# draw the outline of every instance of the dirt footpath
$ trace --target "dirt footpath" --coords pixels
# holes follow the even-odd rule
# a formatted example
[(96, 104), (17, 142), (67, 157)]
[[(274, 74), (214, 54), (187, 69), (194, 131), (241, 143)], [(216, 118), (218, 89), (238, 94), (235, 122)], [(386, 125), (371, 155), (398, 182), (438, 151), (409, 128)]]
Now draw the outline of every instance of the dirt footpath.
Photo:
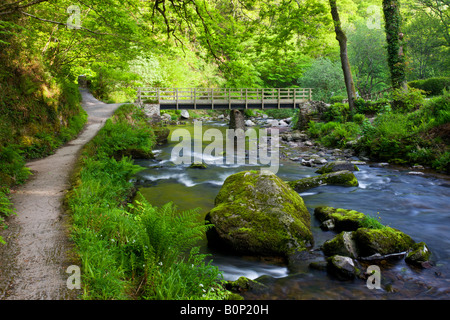
[(77, 138), (57, 150), (54, 155), (27, 163), (33, 174), (25, 184), (12, 191), (11, 196), (17, 214), (8, 218), (9, 229), (0, 232), (8, 245), (0, 245), (0, 299), (17, 300), (51, 300), (72, 299), (76, 297), (79, 292), (67, 289), (67, 279), (72, 274), (66, 273), (67, 267), (72, 264), (70, 258), (71, 243), (68, 238), (67, 218), (62, 209), (62, 201), (66, 191), (70, 187), (69, 180), (80, 151), (83, 146), (93, 138), (106, 121), (121, 104), (106, 104), (97, 100), (84, 89), (80, 89), (83, 97), (82, 105), (88, 114), (88, 122), (84, 129)]

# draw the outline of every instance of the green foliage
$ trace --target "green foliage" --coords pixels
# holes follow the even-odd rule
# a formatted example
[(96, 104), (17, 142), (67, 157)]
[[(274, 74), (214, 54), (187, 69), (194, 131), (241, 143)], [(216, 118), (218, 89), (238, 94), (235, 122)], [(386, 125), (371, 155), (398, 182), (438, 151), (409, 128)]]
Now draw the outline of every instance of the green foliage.
[(363, 219), (361, 220), (360, 224), (362, 228), (377, 229), (382, 229), (387, 228), (380, 222), (381, 218), (379, 215), (377, 218), (376, 218), (369, 215), (365, 215)]
[(319, 100), (329, 102), (332, 95), (344, 95), (346, 91), (342, 69), (339, 61), (332, 61), (327, 58), (319, 58), (314, 61), (310, 67), (306, 69), (302, 77), (297, 80), (300, 87), (313, 88), (313, 100)]
[(327, 123), (323, 123), (311, 121), (309, 124), (308, 132), (311, 137), (315, 138), (322, 144), (327, 147), (334, 147), (341, 148), (346, 146), (347, 142), (351, 141), (356, 139), (361, 132), (361, 128), (357, 124), (352, 122), (342, 123), (332, 121)]
[(206, 255), (200, 254), (196, 245), (203, 236), (207, 226), (200, 220), (196, 209), (180, 212), (170, 203), (161, 207), (154, 207), (141, 197), (132, 203), (128, 204), (134, 188), (130, 180), (134, 174), (144, 168), (134, 164), (132, 159), (125, 157), (117, 158), (117, 151), (128, 147), (145, 152), (155, 144), (147, 123), (143, 121), (142, 111), (132, 105), (124, 105), (118, 109), (113, 117), (108, 121), (95, 138), (85, 146), (79, 170), (74, 180), (76, 184), (65, 199), (73, 217), (73, 225), (72, 236), (82, 263), (83, 283), (85, 287), (83, 299), (222, 299), (227, 295), (221, 284), (221, 275), (218, 269), (205, 262)]
[(355, 83), (357, 90), (361, 96), (364, 96), (389, 87), (389, 71), (387, 63), (387, 53), (385, 48), (386, 42), (386, 36), (381, 28), (369, 28), (368, 23), (368, 19), (364, 19), (354, 24), (354, 28), (348, 32), (348, 46), (350, 63), (355, 75)]
[[(15, 212), (8, 196), (9, 192), (9, 189), (0, 186), (0, 228), (6, 228), (6, 225), (4, 221), (4, 218), (9, 216), (15, 213)], [(6, 243), (2, 237), (0, 235), (0, 245), (2, 244), (6, 244)]]
[(292, 117), (295, 115), (297, 111), (294, 109), (267, 109), (263, 111), (270, 117), (277, 119), (283, 119), (287, 118)]
[(349, 107), (348, 103), (336, 103), (327, 108), (327, 109), (322, 115), (322, 120), (327, 121), (346, 122), (350, 115)]
[(0, 150), (0, 177), (2, 178), (0, 183), (0, 187), (8, 187), (16, 184), (20, 184), (24, 182), (31, 174), (30, 170), (25, 167), (25, 161), (24, 157), (20, 154), (16, 146), (10, 146), (4, 147)]
[(364, 114), (356, 114), (353, 116), (353, 120), (356, 124), (361, 125), (362, 125), (364, 121), (366, 118)]
[(423, 90), (427, 96), (437, 96), (443, 94), (445, 89), (450, 90), (450, 77), (434, 77), (436, 78), (431, 78), (423, 80), (417, 80), (408, 82), (409, 87), (417, 89)]
[(434, 119), (433, 125), (437, 126), (445, 124), (450, 122), (450, 91), (444, 90), (443, 95), (438, 97), (436, 97), (430, 100), (427, 105), (430, 112), (431, 113), (429, 117)]
[(376, 101), (366, 101), (363, 99), (356, 99), (355, 102), (355, 112), (362, 114), (365, 114), (374, 115), (381, 112), (388, 110), (390, 111), (390, 101), (387, 99), (380, 99)]
[(395, 107), (394, 111), (399, 112), (409, 112), (417, 109), (421, 107), (425, 100), (424, 93), (425, 92), (419, 89), (409, 88), (409, 90), (405, 90), (402, 88), (398, 88), (393, 91), (392, 95), (395, 102)]
[(442, 153), (435, 157), (435, 159), (432, 164), (433, 168), (437, 169), (438, 170), (444, 172), (448, 174), (450, 173), (450, 151), (446, 151)]
[(343, 103), (343, 101), (347, 99), (347, 96), (341, 95), (338, 95), (330, 97), (329, 101), (333, 104), (338, 103)]

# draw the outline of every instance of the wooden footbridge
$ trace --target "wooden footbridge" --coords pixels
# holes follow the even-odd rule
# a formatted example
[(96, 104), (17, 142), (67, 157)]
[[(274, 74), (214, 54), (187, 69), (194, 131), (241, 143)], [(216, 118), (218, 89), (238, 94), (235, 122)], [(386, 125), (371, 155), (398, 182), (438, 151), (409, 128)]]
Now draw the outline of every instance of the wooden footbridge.
[(138, 102), (140, 105), (144, 103), (153, 104), (159, 104), (161, 110), (196, 109), (202, 110), (209, 109), (233, 109), (237, 110), (250, 109), (277, 109), (298, 108), (300, 103), (311, 100), (312, 98), (312, 88), (262, 88), (258, 89), (254, 88), (235, 89), (225, 88), (174, 88), (170, 89), (156, 88), (138, 88), (137, 95)]

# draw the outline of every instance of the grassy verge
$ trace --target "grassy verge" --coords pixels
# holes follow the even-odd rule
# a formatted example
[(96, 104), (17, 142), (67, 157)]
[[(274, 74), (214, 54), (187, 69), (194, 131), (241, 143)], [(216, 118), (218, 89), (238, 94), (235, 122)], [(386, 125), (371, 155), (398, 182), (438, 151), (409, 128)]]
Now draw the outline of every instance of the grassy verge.
[[(75, 84), (64, 81), (57, 85), (53, 80), (53, 86), (49, 88), (35, 79), (30, 75), (24, 75), (22, 79), (15, 79), (13, 86), (6, 82), (3, 73), (0, 71), (0, 84), (5, 89), (0, 96), (0, 228), (6, 228), (5, 218), (14, 213), (13, 206), (8, 196), (11, 188), (24, 183), (31, 174), (30, 170), (25, 166), (27, 160), (44, 157), (50, 154), (60, 146), (76, 137), (86, 123), (87, 115), (80, 106), (81, 97)], [(20, 87), (27, 83), (32, 88), (25, 94)], [(0, 244), (5, 242), (0, 236)], [(36, 70), (35, 77), (41, 70)]]
[(196, 245), (208, 227), (198, 222), (197, 210), (180, 212), (170, 203), (160, 207), (154, 207), (139, 195), (133, 203), (128, 203), (135, 190), (130, 178), (142, 168), (134, 164), (132, 159), (126, 155), (132, 152), (149, 153), (154, 144), (154, 135), (141, 110), (131, 105), (122, 105), (105, 125), (93, 140), (86, 145), (79, 162), (79, 167), (73, 178), (73, 187), (66, 197), (66, 203), (73, 220), (72, 236), (80, 260), (85, 299), (223, 299), (227, 294), (221, 284), (221, 275), (218, 269), (205, 262), (205, 256), (200, 253)]

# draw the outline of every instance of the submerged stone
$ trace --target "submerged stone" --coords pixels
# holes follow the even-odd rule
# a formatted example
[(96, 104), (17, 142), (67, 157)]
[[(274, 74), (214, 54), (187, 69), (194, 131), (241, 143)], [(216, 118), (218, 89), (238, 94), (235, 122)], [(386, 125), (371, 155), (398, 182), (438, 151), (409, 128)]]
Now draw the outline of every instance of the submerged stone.
[(342, 232), (331, 239), (326, 241), (322, 246), (322, 249), (325, 255), (328, 256), (338, 255), (350, 257), (355, 259), (358, 258), (358, 255), (355, 241), (354, 241), (352, 232)]
[(431, 255), (431, 252), (427, 246), (424, 242), (420, 242), (420, 243), (413, 244), (415, 245), (411, 248), (412, 251), (408, 253), (405, 259), (405, 262), (420, 267), (424, 267), (429, 260)]
[(301, 197), (284, 182), (273, 173), (263, 173), (259, 171), (246, 171), (228, 176), (215, 200), (215, 207), (207, 214), (206, 220), (214, 226), (207, 232), (207, 236), (209, 245), (218, 247), (240, 253), (265, 256), (287, 256), (303, 250), (313, 242), (313, 238), (310, 227), (310, 215)]
[(323, 185), (334, 185), (351, 187), (355, 187), (359, 185), (358, 181), (354, 174), (347, 170), (323, 174), (318, 176), (310, 177), (288, 182), (288, 183), (295, 191), (300, 192)]
[(337, 255), (335, 255), (327, 259), (327, 271), (333, 274), (342, 280), (349, 280), (354, 278), (358, 274), (358, 270), (353, 259), (349, 257)]
[(346, 161), (334, 161), (328, 163), (316, 171), (316, 173), (322, 174), (340, 171), (344, 170), (351, 171), (359, 171), (358, 167), (350, 162)]

